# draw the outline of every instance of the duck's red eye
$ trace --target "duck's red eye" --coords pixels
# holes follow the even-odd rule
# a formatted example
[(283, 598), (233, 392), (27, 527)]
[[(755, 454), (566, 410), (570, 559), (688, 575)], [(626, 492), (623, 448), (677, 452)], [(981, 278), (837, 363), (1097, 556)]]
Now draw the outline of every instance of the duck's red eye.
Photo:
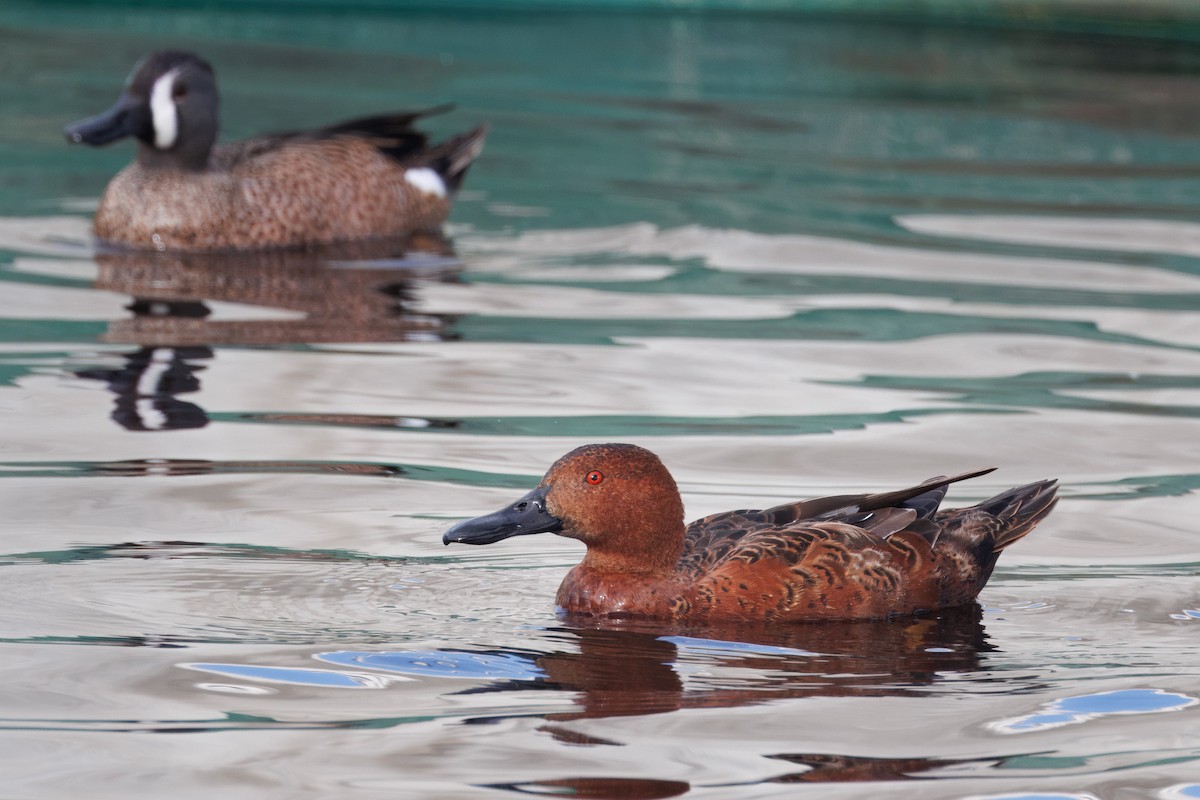
[(593, 470), (586, 475), (586, 482), (591, 485), (595, 485), (599, 484), (603, 481), (604, 477), (601, 472)]
[(172, 98), (179, 99), (186, 96), (188, 90), (186, 86), (177, 82), (172, 89)]

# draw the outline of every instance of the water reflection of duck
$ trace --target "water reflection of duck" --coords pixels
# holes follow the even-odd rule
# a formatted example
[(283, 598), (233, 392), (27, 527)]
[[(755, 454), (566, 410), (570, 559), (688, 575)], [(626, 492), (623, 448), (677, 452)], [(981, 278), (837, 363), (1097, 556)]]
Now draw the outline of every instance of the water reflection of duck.
[[(549, 716), (554, 721), (667, 712), (685, 708), (715, 708), (758, 704), (777, 699), (805, 697), (892, 696), (911, 694), (949, 674), (977, 671), (980, 653), (993, 649), (986, 639), (978, 605), (971, 605), (924, 617), (870, 623), (840, 622), (784, 626), (746, 623), (693, 625), (602, 621), (593, 627), (567, 627), (559, 633), (578, 642), (578, 652), (561, 652), (537, 657), (536, 664), (545, 674), (544, 682), (579, 692), (577, 710)], [(703, 674), (717, 677), (691, 677), (679, 664), (697, 658), (704, 663)], [(752, 677), (730, 683), (718, 677), (725, 672)]]
[(192, 53), (159, 50), (146, 56), (136, 65), (116, 105), (106, 113), (68, 126), (67, 140), (99, 146), (132, 135), (138, 141), (137, 160), (110, 181), (94, 218), (95, 235), (106, 241), (137, 248), (181, 250), (203, 250), (303, 245), (436, 229), (444, 221), (467, 170), (482, 148), (487, 131), (485, 125), (432, 146), (412, 125), (419, 118), (445, 109), (367, 117), (315, 130), (277, 134), (216, 146), (218, 97), (213, 67)]
[[(401, 239), (349, 242), (308, 250), (265, 250), (233, 253), (137, 252), (106, 252), (97, 254), (95, 288), (132, 295), (131, 319), (111, 322), (103, 341), (162, 347), (229, 344), (252, 345), (442, 340), (453, 317), (415, 311), (419, 282), (456, 282), (462, 267), (444, 238), (420, 234)], [(207, 304), (216, 300), (296, 312), (293, 318), (213, 319)]]
[(992, 470), (932, 480), (908, 489), (878, 494), (847, 495), (790, 503), (769, 509), (722, 512), (684, 526), (682, 501), (672, 476), (653, 453), (633, 445), (611, 444), (579, 447), (553, 464), (537, 488), (500, 512), (457, 524), (444, 535), (444, 543), (486, 544), (517, 535), (551, 531), (587, 544), (585, 559), (568, 573), (558, 591), (557, 604), (569, 614), (669, 619), (775, 621), (875, 619), (970, 604), (986, 583), (1001, 551), (1029, 533), (1055, 505), (1055, 481), (1043, 481), (1015, 488), (968, 508), (938, 510), (948, 485)]
[(210, 347), (141, 347), (132, 352), (123, 354), (120, 367), (82, 369), (75, 372), (79, 378), (103, 381), (116, 396), (112, 419), (124, 428), (133, 431), (155, 431), (199, 428), (208, 424), (208, 416), (198, 405), (179, 399), (178, 395), (198, 391), (201, 385), (197, 373), (206, 368), (201, 363), (213, 357)]
[[(623, 741), (591, 736), (567, 724), (578, 720), (666, 713), (687, 709), (731, 708), (805, 698), (920, 696), (941, 682), (981, 670), (980, 655), (994, 649), (985, 636), (978, 605), (969, 605), (922, 618), (872, 622), (826, 622), (804, 625), (650, 625), (624, 621), (561, 629), (558, 634), (578, 643), (578, 649), (539, 655), (535, 665), (545, 676), (535, 681), (513, 681), (481, 691), (544, 691), (549, 686), (575, 693), (576, 710), (547, 714), (542, 730), (558, 740), (578, 746), (621, 746)], [(952, 759), (939, 756), (891, 758), (835, 753), (769, 753), (765, 757), (799, 766), (763, 780), (772, 783), (877, 781), (911, 779), (939, 770), (966, 765), (985, 767), (1005, 758)], [(587, 789), (580, 796), (623, 796), (638, 788), (619, 781), (611, 786), (593, 783), (604, 779), (563, 778), (512, 786), (519, 791), (551, 787), (574, 788), (577, 780)], [(668, 797), (683, 794), (652, 780), (631, 796)]]
[[(95, 288), (132, 295), (129, 319), (110, 321), (104, 342), (137, 345), (139, 349), (123, 354), (123, 364), (76, 370), (78, 377), (104, 381), (117, 397), (112, 419), (129, 430), (141, 431), (195, 428), (208, 424), (208, 415), (200, 406), (177, 397), (200, 390), (199, 373), (215, 355), (211, 345), (270, 345), (441, 340), (450, 337), (446, 330), (456, 317), (415, 311), (421, 282), (456, 282), (461, 267), (445, 239), (431, 235), (414, 235), (403, 239), (350, 242), (304, 250), (275, 249), (228, 253), (125, 251), (98, 253)], [(280, 314), (237, 319), (214, 319), (210, 304), (215, 300), (292, 312), (283, 319)]]

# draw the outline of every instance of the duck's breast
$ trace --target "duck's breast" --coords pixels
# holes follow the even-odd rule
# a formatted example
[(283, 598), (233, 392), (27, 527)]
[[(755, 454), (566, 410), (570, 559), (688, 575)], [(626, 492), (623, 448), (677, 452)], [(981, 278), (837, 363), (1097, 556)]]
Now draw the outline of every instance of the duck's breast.
[(678, 616), (673, 609), (684, 587), (672, 577), (605, 572), (580, 564), (569, 571), (560, 585), (556, 597), (556, 606), (565, 613), (604, 617), (630, 617), (668, 619)]
[(191, 173), (172, 170), (146, 169), (135, 163), (127, 167), (111, 180), (104, 193), (94, 219), (94, 230), (99, 239), (143, 249), (207, 249), (229, 246), (230, 220), (237, 218), (238, 186), (230, 175), (222, 173)]

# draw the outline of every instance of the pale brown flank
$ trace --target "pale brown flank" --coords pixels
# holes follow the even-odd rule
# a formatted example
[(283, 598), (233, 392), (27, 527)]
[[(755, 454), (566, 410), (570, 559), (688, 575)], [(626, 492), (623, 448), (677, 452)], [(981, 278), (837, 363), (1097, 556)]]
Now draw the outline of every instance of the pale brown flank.
[[(606, 444), (581, 447), (555, 462), (544, 478), (546, 511), (561, 521), (561, 535), (582, 540), (588, 547), (584, 560), (567, 574), (558, 591), (557, 602), (567, 613), (685, 619), (778, 621), (876, 619), (971, 603), (989, 578), (999, 553), (1033, 529), (1055, 506), (1055, 481), (1043, 481), (1012, 489), (974, 506), (938, 511), (946, 484), (982, 473), (929, 481), (909, 489), (873, 495), (863, 494), (790, 503), (770, 509), (724, 512), (684, 525), (682, 503), (673, 478), (654, 454), (634, 445)], [(588, 482), (591, 473), (603, 475), (598, 484)]]
[(97, 237), (115, 243), (172, 250), (205, 250), (302, 243), (322, 243), (378, 236), (399, 236), (415, 231), (436, 229), (447, 217), (453, 199), (420, 191), (405, 180), (403, 168), (363, 138), (343, 137), (307, 142), (294, 142), (258, 153), (247, 142), (216, 148), (211, 169), (194, 174), (168, 169), (147, 169), (134, 162), (123, 170), (108, 184), (95, 217), (94, 227)]

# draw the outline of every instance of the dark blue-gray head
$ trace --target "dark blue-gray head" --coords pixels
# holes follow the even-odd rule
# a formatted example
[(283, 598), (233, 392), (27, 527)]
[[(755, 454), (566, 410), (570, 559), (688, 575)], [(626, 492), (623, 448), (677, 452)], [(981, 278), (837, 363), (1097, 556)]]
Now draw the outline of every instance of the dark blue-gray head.
[(195, 170), (204, 169), (217, 134), (218, 122), (218, 98), (214, 71), (206, 61), (191, 53), (180, 51), (157, 51), (147, 55), (136, 64), (116, 104), (107, 112), (70, 125), (64, 131), (69, 142), (103, 145), (128, 136), (134, 136), (139, 143), (138, 160), (143, 166)]

